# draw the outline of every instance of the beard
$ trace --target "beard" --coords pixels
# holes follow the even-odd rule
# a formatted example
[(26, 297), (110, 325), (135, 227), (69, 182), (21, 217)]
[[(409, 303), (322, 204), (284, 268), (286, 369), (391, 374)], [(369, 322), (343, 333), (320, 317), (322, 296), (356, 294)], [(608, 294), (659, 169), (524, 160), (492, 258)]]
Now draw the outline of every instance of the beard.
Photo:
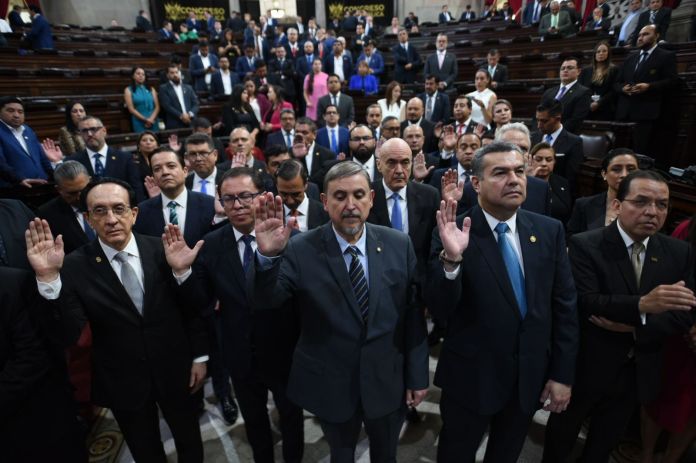
[(362, 147), (352, 153), (353, 157), (363, 163), (367, 162), (374, 153), (374, 149), (371, 149), (367, 147)]

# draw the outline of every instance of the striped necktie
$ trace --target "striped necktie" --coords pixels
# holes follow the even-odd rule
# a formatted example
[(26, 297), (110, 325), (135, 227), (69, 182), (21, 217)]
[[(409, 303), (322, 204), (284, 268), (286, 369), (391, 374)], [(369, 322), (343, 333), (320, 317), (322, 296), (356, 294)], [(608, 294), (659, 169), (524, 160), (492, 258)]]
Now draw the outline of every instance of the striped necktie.
[(354, 246), (349, 246), (345, 252), (351, 255), (351, 260), (349, 270), (349, 277), (363, 321), (367, 321), (369, 305), (369, 290), (363, 267), (360, 261), (358, 248)]

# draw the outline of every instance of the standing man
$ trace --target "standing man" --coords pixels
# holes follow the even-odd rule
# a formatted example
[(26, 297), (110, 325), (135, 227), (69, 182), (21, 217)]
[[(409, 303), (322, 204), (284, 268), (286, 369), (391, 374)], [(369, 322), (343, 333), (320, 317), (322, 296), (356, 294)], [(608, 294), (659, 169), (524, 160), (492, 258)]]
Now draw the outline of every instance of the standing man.
[(693, 251), (688, 244), (659, 233), (665, 222), (669, 208), (669, 189), (665, 180), (656, 172), (636, 170), (624, 178), (613, 202), (618, 211), (618, 217), (610, 226), (571, 236), (569, 254), (577, 287), (581, 326), (581, 339), (573, 398), (565, 414), (551, 416), (547, 425), (544, 452), (544, 462), (565, 462), (573, 448), (583, 421), (591, 416), (591, 423), (581, 460), (589, 462), (606, 462), (633, 415), (636, 400), (646, 405), (657, 397), (660, 387), (664, 343), (670, 335), (686, 335), (693, 324), (691, 311), (696, 305), (694, 294)]
[(25, 37), (33, 50), (42, 49), (54, 49), (51, 27), (49, 23), (41, 13), (41, 9), (36, 5), (29, 5), (28, 8), (32, 19), (30, 32)]
[(296, 140), (291, 151), (292, 157), (301, 162), (305, 168), (312, 182), (319, 186), (320, 189), (323, 185), (323, 177), (326, 171), (323, 167), (331, 161), (336, 159), (336, 155), (329, 149), (316, 143), (317, 131), (317, 126), (310, 118), (303, 117), (298, 119), (295, 127), (296, 135), (301, 137), (301, 139)]
[(317, 107), (317, 115), (324, 115), (326, 110), (329, 105), (333, 105), (337, 107), (339, 114), (339, 122), (341, 126), (348, 127), (352, 125), (355, 118), (355, 113), (354, 102), (351, 96), (341, 93), (341, 81), (340, 77), (334, 74), (329, 74), (327, 82), (329, 93), (318, 100)]
[(407, 406), (418, 406), (425, 394), (428, 382), (427, 365), (428, 355), (423, 314), (413, 303), (412, 286), (415, 282), (417, 260), (408, 236), (388, 228), (364, 223), (373, 204), (370, 180), (362, 166), (350, 161), (336, 164), (327, 174), (322, 199), (332, 222), (288, 240), (293, 220), (284, 225), (281, 199), (266, 195), (259, 197), (256, 204), (257, 269), (252, 284), (252, 299), (258, 307), (271, 308), (290, 301), (301, 310), (300, 338), (294, 353), (288, 388), (288, 398), (318, 417), (331, 451), (332, 461), (342, 463), (353, 462), (360, 429), (363, 423), (370, 442), (370, 460), (377, 462), (395, 462), (398, 436)]
[(544, 409), (557, 413), (564, 411), (570, 401), (578, 339), (575, 289), (566, 250), (563, 227), (560, 222), (520, 209), (526, 194), (525, 162), (521, 151), (511, 143), (495, 142), (478, 150), (472, 163), (472, 183), (478, 194), (479, 203), (464, 215), (456, 217), (456, 201), (442, 202), (437, 215), (438, 230), (433, 237), (429, 282), (426, 291), (427, 306), (437, 317), (448, 320), (448, 328), (434, 381), (442, 390), (440, 406), (443, 423), (438, 450), (438, 462), (473, 461), (484, 433), (490, 427), (485, 461), (516, 462), (523, 445), (534, 413), (543, 403)]
[(618, 39), (617, 46), (623, 46), (629, 44), (636, 29), (641, 12), (642, 4), (642, 0), (631, 0), (628, 7), (628, 11), (621, 24), (618, 28)]
[(99, 239), (65, 257), (62, 238), (54, 238), (47, 222), (35, 218), (26, 234), (28, 259), (36, 275), (39, 293), (50, 302), (62, 321), (64, 338), (69, 345), (76, 342), (84, 324), (89, 321), (93, 335), (93, 375), (92, 398), (95, 404), (110, 408), (136, 461), (166, 462), (166, 457), (160, 436), (158, 407), (162, 411), (174, 437), (180, 462), (203, 462), (203, 450), (198, 422), (191, 395), (202, 385), (206, 375), (207, 341), (203, 324), (194, 301), (186, 298), (196, 280), (190, 279), (192, 263), (203, 242), (190, 250), (175, 226), (168, 227), (165, 240), (133, 234), (131, 230), (138, 214), (134, 192), (127, 183), (117, 179), (99, 178), (82, 191), (83, 209), (87, 211), (87, 218)]
[(453, 119), (449, 122), (453, 125), (455, 133), (458, 137), (466, 133), (474, 133), (476, 130), (479, 124), (471, 119), (472, 103), (471, 99), (464, 95), (459, 95), (454, 102), (453, 109)]
[(565, 128), (574, 134), (578, 134), (580, 127), (590, 111), (591, 95), (590, 89), (578, 83), (578, 78), (580, 70), (578, 58), (573, 57), (568, 57), (562, 63), (560, 69), (560, 84), (545, 91), (541, 99), (542, 103), (556, 100), (562, 102), (562, 115), (561, 120)]
[(369, 39), (364, 46), (363, 53), (360, 54), (356, 61), (356, 73), (357, 71), (357, 67), (361, 61), (365, 61), (370, 69), (370, 73), (377, 79), (378, 85), (382, 75), (384, 72), (384, 60), (381, 54), (376, 49), (375, 40)]
[(453, 19), (451, 14), (449, 13), (448, 9), (448, 5), (443, 5), (442, 8), (441, 12), (438, 17), (438, 20), (439, 24), (445, 24), (449, 23)]
[(229, 59), (227, 56), (220, 57), (218, 62), (219, 70), (212, 75), (210, 85), (210, 93), (213, 98), (218, 101), (224, 101), (229, 98), (235, 85), (240, 84), (240, 80), (236, 72), (231, 71)]
[(292, 148), (295, 134), (295, 122), (296, 122), (294, 110), (287, 108), (281, 110), (280, 116), (281, 130), (276, 131), (269, 134), (266, 139), (266, 144), (265, 148), (267, 149), (271, 146), (276, 145), (284, 146), (289, 152)]
[(443, 91), (451, 87), (458, 76), (458, 71), (457, 58), (455, 54), (447, 52), (447, 46), (448, 40), (446, 34), (441, 33), (437, 35), (436, 44), (437, 50), (435, 54), (431, 54), (426, 60), (424, 70), (426, 76), (432, 75), (439, 79), (438, 86), (438, 90)]
[(655, 26), (657, 34), (660, 40), (665, 40), (667, 31), (671, 20), (671, 8), (663, 7), (663, 0), (650, 0), (648, 10), (641, 13), (633, 35), (631, 39), (632, 44), (637, 45), (638, 35), (643, 28), (649, 25)]
[(422, 64), (420, 56), (416, 49), (408, 41), (408, 33), (405, 28), (400, 28), (398, 35), (398, 39), (399, 43), (392, 48), (392, 52), (395, 65), (394, 77), (400, 83), (413, 83), (416, 79), (417, 72)]
[(661, 116), (662, 102), (665, 93), (678, 84), (678, 77), (676, 69), (676, 58), (674, 53), (658, 47), (659, 36), (655, 25), (648, 25), (639, 30), (637, 45), (641, 51), (634, 53), (625, 60), (618, 73), (614, 88), (618, 95), (616, 119), (620, 121), (628, 121), (637, 123), (633, 131), (633, 142), (635, 151), (642, 154), (658, 157), (660, 153), (659, 146), (660, 139), (653, 140), (654, 127)]
[(308, 197), (306, 193), (308, 182), (308, 175), (303, 165), (298, 160), (287, 160), (280, 165), (275, 175), (278, 194), (283, 201), (285, 222), (291, 217), (296, 218), (293, 223), (297, 230), (304, 232), (318, 227), (329, 221), (329, 217), (325, 211), (321, 202)]
[(432, 152), (437, 150), (438, 138), (433, 136), (434, 128), (434, 124), (424, 117), (424, 100), (418, 97), (414, 97), (407, 101), (406, 110), (406, 120), (401, 123), (401, 133), (405, 135), (405, 128), (413, 125), (417, 125), (422, 129), (425, 142), (425, 147), (424, 149), (426, 153)]
[(170, 64), (167, 69), (167, 77), (168, 81), (160, 86), (158, 92), (161, 106), (164, 111), (166, 129), (186, 128), (190, 126), (192, 118), (196, 117), (199, 110), (199, 102), (196, 94), (193, 88), (189, 84), (182, 83), (180, 70), (175, 64)]
[(371, 183), (381, 181), (382, 177), (375, 155), (376, 145), (376, 140), (370, 128), (362, 124), (354, 127), (349, 134), (350, 159), (362, 166), (369, 176)]
[(381, 137), (381, 129), (382, 113), (381, 108), (378, 104), (374, 103), (367, 107), (366, 112), (366, 118), (367, 126), (371, 129), (376, 140), (379, 140)]
[(350, 53), (344, 55), (344, 43), (340, 40), (335, 40), (333, 44), (333, 53), (326, 56), (323, 60), (323, 64), (322, 68), (324, 72), (330, 75), (336, 75), (339, 79), (339, 83), (348, 83), (353, 71), (353, 65)]
[(449, 120), (451, 115), (450, 101), (448, 96), (445, 93), (438, 91), (439, 85), (439, 78), (434, 75), (425, 75), (424, 92), (417, 96), (423, 101), (425, 109), (424, 118), (434, 124)]
[(343, 126), (339, 126), (339, 115), (338, 108), (331, 103), (324, 109), (324, 118), (325, 126), (320, 129), (317, 133), (317, 143), (333, 152), (335, 157), (348, 152), (348, 146), (349, 130)]
[(499, 63), (500, 57), (500, 52), (496, 49), (491, 49), (487, 55), (487, 66), (483, 67), (482, 68), (487, 70), (491, 77), (491, 88), (496, 89), (501, 87), (508, 80), (508, 71), (507, 66)]
[(567, 11), (561, 10), (559, 0), (552, 0), (550, 4), (550, 13), (542, 16), (539, 22), (539, 36), (559, 36), (564, 37), (570, 34), (574, 31), (574, 26)]
[(203, 41), (199, 43), (198, 52), (192, 55), (189, 60), (189, 70), (194, 80), (194, 89), (197, 91), (207, 91), (210, 87), (212, 77), (218, 70), (218, 59), (216, 55), (209, 52), (209, 46), (207, 41)]

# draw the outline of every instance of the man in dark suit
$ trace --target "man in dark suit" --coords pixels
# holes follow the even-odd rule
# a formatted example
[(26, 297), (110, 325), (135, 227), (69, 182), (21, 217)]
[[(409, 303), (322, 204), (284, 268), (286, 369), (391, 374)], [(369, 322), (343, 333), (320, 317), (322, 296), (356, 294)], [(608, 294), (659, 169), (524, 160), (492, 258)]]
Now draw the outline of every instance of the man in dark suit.
[(9, 96), (0, 98), (0, 188), (18, 185), (28, 188), (33, 184), (43, 184), (51, 177), (53, 169), (51, 162), (33, 130), (25, 124), (24, 104), (20, 98)]
[(85, 244), (93, 240), (96, 236), (93, 230), (84, 216), (84, 212), (80, 208), (80, 194), (90, 181), (90, 176), (85, 166), (76, 161), (65, 161), (57, 167), (54, 176), (55, 186), (59, 196), (42, 205), (37, 212), (38, 216), (47, 221), (56, 235), (62, 235), (65, 253), (68, 254)]
[(424, 118), (434, 124), (449, 120), (451, 115), (450, 100), (446, 93), (439, 91), (439, 78), (435, 75), (426, 75), (424, 85), (425, 91), (417, 96), (423, 101), (425, 109)]
[[(430, 185), (442, 192), (443, 200), (455, 199), (459, 204), (464, 199), (462, 187), (471, 182), (471, 164), (475, 151), (481, 147), (481, 139), (476, 133), (467, 133), (457, 136), (455, 157), (449, 159), (450, 165), (441, 167), (435, 169), (429, 181)], [(458, 205), (458, 210), (462, 210), (462, 213), (469, 208), (462, 205)], [(448, 170), (453, 172), (448, 174)]]
[(566, 130), (561, 120), (562, 114), (562, 104), (556, 100), (548, 100), (537, 106), (536, 111), (537, 130), (532, 134), (531, 141), (532, 146), (542, 141), (549, 143), (555, 150), (555, 162), (554, 173), (563, 177), (568, 181), (572, 192), (574, 192), (580, 166), (584, 159), (582, 138)]
[(32, 20), (30, 32), (26, 35), (25, 39), (30, 45), (33, 50), (41, 49), (54, 49), (51, 27), (49, 23), (41, 13), (41, 9), (35, 5), (29, 5), (29, 9)]
[(145, 10), (139, 10), (138, 16), (136, 18), (136, 28), (146, 32), (151, 32), (153, 29), (152, 25)]
[(465, 10), (462, 14), (460, 18), (460, 21), (470, 21), (476, 19), (476, 14), (472, 9), (470, 4), (466, 5)]
[(13, 5), (12, 10), (8, 15), (8, 20), (10, 25), (14, 32), (21, 32), (24, 27), (28, 27), (32, 24), (28, 23), (25, 23), (21, 16), (22, 7), (19, 5)]
[(189, 85), (182, 82), (179, 69), (176, 65), (170, 64), (167, 70), (167, 74), (168, 82), (159, 86), (159, 96), (160, 104), (164, 112), (165, 124), (167, 129), (186, 128), (190, 126), (191, 119), (195, 117), (199, 110), (199, 103), (198, 98), (193, 88)]
[(253, 75), (255, 71), (255, 66), (257, 59), (254, 55), (254, 44), (244, 44), (244, 56), (237, 58), (235, 65), (235, 70), (241, 82), (245, 77), (249, 75)]
[(315, 54), (314, 43), (310, 40), (306, 40), (303, 45), (303, 56), (295, 60), (295, 65), (298, 81), (303, 86), (305, 77), (312, 72), (312, 67), (314, 59), (319, 59), (319, 56)]
[(330, 447), (332, 461), (343, 463), (354, 461), (355, 448), (362, 423), (370, 440), (370, 457), (372, 461), (396, 461), (396, 447), (406, 406), (417, 406), (423, 398), (428, 381), (427, 368), (428, 356), (423, 315), (413, 303), (413, 287), (416, 277), (416, 257), (407, 234), (365, 222), (372, 204), (369, 178), (361, 165), (348, 161), (336, 164), (327, 174), (323, 202), (332, 222), (297, 236), (288, 242), (293, 220), (284, 225), (281, 199), (266, 194), (258, 199), (256, 218), (257, 267), (251, 283), (253, 303), (260, 308), (277, 307), (288, 301), (301, 310), (301, 333), (293, 358), (288, 387), (288, 398), (317, 417)]
[(324, 57), (322, 70), (329, 75), (337, 75), (339, 78), (339, 83), (349, 82), (353, 72), (353, 61), (350, 54), (344, 54), (344, 43), (340, 40), (335, 40), (333, 44), (333, 52)]
[(588, 16), (586, 19), (582, 30), (588, 31), (595, 30), (600, 31), (601, 35), (608, 35), (609, 31), (611, 27), (611, 20), (603, 16), (603, 9), (600, 7), (596, 7), (593, 11), (592, 17)]
[(487, 65), (480, 68), (487, 70), (491, 78), (491, 88), (496, 89), (502, 87), (504, 83), (508, 80), (508, 71), (507, 66), (499, 63), (500, 57), (500, 52), (496, 49), (491, 49), (487, 55)]
[(85, 142), (87, 148), (65, 159), (80, 162), (87, 170), (90, 176), (94, 178), (108, 177), (122, 180), (130, 184), (135, 193), (138, 200), (145, 199), (144, 186), (141, 182), (137, 166), (133, 161), (133, 157), (125, 152), (109, 147), (106, 143), (107, 130), (100, 119), (92, 116), (87, 116), (78, 122), (78, 128)]
[(443, 5), (442, 8), (441, 13), (439, 13), (438, 18), (438, 23), (441, 24), (446, 24), (453, 20), (453, 16), (449, 13), (448, 9), (448, 5)]
[(229, 223), (205, 236), (205, 245), (194, 265), (194, 273), (204, 292), (196, 297), (209, 306), (216, 298), (220, 304), (218, 320), (223, 362), (230, 374), (244, 420), (247, 435), (256, 462), (273, 463), (273, 441), (267, 407), (268, 391), (272, 391), (275, 404), (280, 414), (284, 461), (300, 463), (303, 451), (303, 423), (302, 410), (286, 398), (287, 379), (293, 350), (297, 339), (298, 325), (294, 310), (288, 307), (278, 311), (259, 311), (250, 302), (247, 294), (246, 275), (253, 272), (254, 226), (253, 199), (264, 191), (264, 186), (258, 174), (245, 166), (227, 171), (221, 180), (220, 193)]
[(578, 59), (574, 57), (568, 57), (562, 63), (560, 69), (560, 85), (555, 86), (545, 91), (541, 99), (541, 103), (556, 100), (561, 102), (563, 107), (561, 119), (565, 129), (575, 134), (579, 133), (580, 126), (590, 111), (591, 95), (591, 90), (577, 82), (580, 70)]
[(408, 32), (404, 29), (400, 29), (398, 35), (399, 43), (395, 45), (392, 49), (393, 58), (395, 65), (394, 75), (396, 80), (401, 83), (412, 83), (416, 80), (416, 76), (422, 63), (420, 56), (415, 47), (408, 42)]
[(212, 76), (218, 69), (218, 58), (216, 55), (209, 52), (209, 46), (207, 41), (202, 41), (199, 44), (197, 53), (191, 55), (189, 61), (189, 70), (194, 80), (194, 89), (197, 91), (207, 91), (209, 88)]
[(334, 74), (330, 74), (327, 80), (327, 84), (329, 93), (318, 100), (317, 107), (317, 115), (324, 115), (328, 106), (333, 105), (337, 107), (339, 115), (339, 124), (344, 127), (348, 127), (354, 122), (355, 114), (354, 103), (352, 97), (341, 92), (341, 82), (340, 77)]
[(669, 336), (686, 334), (693, 324), (692, 310), (696, 305), (694, 294), (693, 251), (688, 244), (658, 233), (664, 224), (669, 210), (669, 188), (663, 177), (651, 171), (634, 171), (621, 181), (614, 204), (618, 209), (618, 218), (609, 226), (575, 235), (570, 239), (569, 254), (577, 287), (581, 326), (581, 341), (572, 401), (565, 414), (550, 417), (546, 430), (544, 462), (565, 462), (573, 448), (583, 421), (591, 415), (591, 423), (581, 461), (601, 462), (608, 461), (634, 411), (636, 399), (642, 404), (650, 403), (659, 394), (664, 344)]
[(561, 10), (559, 0), (551, 0), (549, 13), (544, 15), (540, 18), (538, 32), (540, 36), (559, 36), (564, 37), (574, 32), (574, 26), (567, 11)]
[(640, 46), (638, 40), (640, 32), (645, 26), (654, 25), (660, 40), (666, 40), (666, 35), (671, 19), (671, 8), (663, 7), (663, 0), (650, 0), (648, 9), (640, 14), (634, 33), (630, 38), (631, 44)]
[(155, 181), (162, 193), (138, 204), (139, 212), (134, 228), (136, 232), (146, 235), (160, 237), (167, 224), (177, 225), (183, 236), (188, 246), (193, 247), (210, 230), (215, 214), (215, 201), (212, 196), (192, 191), (185, 188), (185, 180), (187, 172), (183, 158), (168, 147), (160, 147), (150, 156), (150, 163)]
[(162, 28), (159, 29), (158, 32), (160, 40), (173, 41), (175, 40), (175, 35), (173, 29), (172, 22), (165, 20), (162, 24)]
[(640, 29), (637, 42), (641, 53), (636, 52), (627, 58), (619, 70), (614, 88), (618, 95), (616, 119), (620, 121), (628, 121), (638, 123), (633, 131), (633, 147), (637, 153), (658, 157), (662, 151), (658, 148), (660, 143), (659, 137), (653, 140), (654, 125), (662, 115), (662, 101), (666, 92), (677, 85), (678, 79), (675, 54), (659, 47), (657, 43), (659, 36), (655, 25), (649, 25)]
[(336, 159), (336, 155), (329, 149), (322, 146), (316, 142), (317, 130), (316, 124), (309, 118), (302, 117), (298, 119), (295, 125), (296, 136), (303, 137), (295, 142), (291, 151), (292, 157), (301, 162), (305, 168), (311, 181), (317, 185), (321, 189), (323, 186), (323, 178), (326, 171), (323, 166)]
[(214, 145), (212, 138), (205, 134), (194, 134), (186, 138), (184, 146), (184, 155), (187, 159), (189, 164), (190, 172), (185, 181), (185, 187), (189, 190), (209, 195), (215, 198), (217, 187), (224, 171), (217, 166), (217, 162), (219, 158), (219, 154)]
[(550, 8), (548, 0), (535, 0), (527, 3), (523, 14), (522, 25), (537, 25), (539, 22), (542, 16), (549, 12)]
[(370, 39), (365, 44), (362, 52), (356, 60), (356, 70), (357, 72), (357, 67), (361, 61), (365, 61), (368, 66), (370, 74), (374, 76), (379, 84), (381, 78), (385, 70), (384, 59), (381, 53), (376, 50), (376, 44), (374, 40)]
[[(66, 378), (64, 368), (53, 355), (39, 324), (35, 323), (31, 316), (40, 316), (41, 307), (33, 274), (25, 270), (13, 269), (0, 266), (0, 368), (0, 444), (3, 450), (3, 458), (15, 462), (44, 461), (48, 458), (54, 461), (87, 462), (87, 454), (81, 429), (76, 418), (76, 408), (72, 398), (72, 392)], [(47, 433), (40, 445), (36, 445), (33, 436), (38, 422)]]
[(29, 222), (35, 217), (33, 212), (21, 201), (12, 199), (0, 199), (0, 267), (5, 266), (30, 270), (26, 255), (26, 243), (24, 237), (24, 233)]
[(318, 130), (316, 139), (316, 143), (333, 152), (335, 157), (342, 153), (347, 155), (349, 148), (348, 142), (349, 138), (349, 133), (348, 129), (338, 124), (339, 118), (338, 108), (331, 103), (324, 109), (324, 118), (325, 126)]
[(93, 370), (92, 399), (94, 403), (111, 409), (135, 460), (165, 462), (166, 458), (160, 435), (158, 407), (162, 411), (174, 437), (180, 461), (203, 462), (203, 450), (200, 432), (191, 394), (202, 385), (206, 375), (207, 338), (194, 301), (186, 297), (196, 283), (190, 278), (192, 262), (203, 243), (199, 242), (193, 249), (188, 248), (176, 226), (168, 227), (166, 240), (133, 234), (131, 230), (138, 214), (134, 192), (127, 183), (117, 179), (101, 178), (92, 183), (84, 190), (82, 199), (89, 223), (100, 238), (65, 257), (61, 238), (54, 239), (47, 221), (36, 219), (30, 223), (27, 255), (36, 275), (40, 294), (49, 301), (62, 321), (63, 338), (68, 345), (75, 343), (85, 323), (89, 321), (93, 335)]
[(268, 83), (277, 85), (282, 88), (286, 100), (295, 103), (296, 101), (295, 74), (294, 62), (287, 57), (287, 53), (285, 48), (281, 46), (275, 48), (276, 54), (276, 58), (268, 63)]
[(424, 117), (424, 105), (423, 100), (417, 97), (413, 97), (407, 102), (406, 111), (406, 120), (401, 123), (401, 133), (405, 135), (405, 128), (412, 125), (419, 125), (423, 131), (424, 141), (424, 146), (423, 150), (428, 153), (438, 150), (438, 138), (433, 136), (434, 128), (434, 124), (426, 119)]
[(210, 85), (210, 96), (217, 101), (225, 101), (229, 99), (235, 86), (241, 83), (237, 73), (231, 70), (228, 56), (221, 56), (218, 61), (219, 70), (212, 75)]
[(300, 44), (298, 30), (292, 27), (287, 29), (287, 42), (282, 45), (286, 51), (286, 55), (294, 64), (296, 60), (302, 57), (304, 51)]
[(359, 124), (352, 129), (349, 134), (349, 144), (350, 154), (346, 157), (356, 162), (364, 168), (368, 175), (371, 183), (379, 181), (383, 178), (379, 168), (375, 154), (376, 146), (376, 140), (370, 128), (363, 124)]
[(442, 388), (440, 406), (443, 423), (438, 449), (438, 462), (473, 461), (484, 433), (490, 427), (485, 461), (515, 462), (522, 448), (533, 415), (542, 403), (546, 410), (559, 413), (566, 408), (570, 399), (578, 341), (575, 290), (566, 251), (563, 228), (560, 222), (519, 209), (527, 191), (523, 153), (513, 143), (495, 142), (478, 150), (472, 164), (472, 182), (479, 195), (479, 204), (463, 216), (456, 217), (456, 201), (442, 202), (437, 216), (438, 230), (434, 232), (426, 298), (430, 310), (437, 316), (448, 320), (448, 329), (433, 382)]
[(269, 134), (266, 139), (266, 143), (265, 147), (267, 148), (274, 145), (280, 145), (285, 146), (288, 150), (291, 150), (294, 142), (295, 132), (295, 122), (296, 122), (294, 110), (287, 108), (281, 110), (280, 116), (281, 130), (276, 131)]
[(457, 58), (455, 54), (447, 52), (447, 46), (448, 40), (446, 34), (440, 33), (437, 37), (436, 42), (437, 52), (428, 56), (425, 62), (424, 73), (425, 77), (430, 75), (435, 76), (439, 79), (438, 84), (438, 90), (443, 91), (450, 88), (458, 76)]
[(479, 124), (471, 119), (472, 103), (471, 99), (464, 95), (460, 95), (455, 98), (452, 112), (453, 116), (452, 119), (446, 122), (453, 126), (454, 132), (458, 137), (467, 133), (474, 133)]
[(302, 232), (316, 228), (328, 222), (329, 218), (321, 202), (311, 198), (306, 193), (308, 182), (308, 175), (302, 163), (297, 160), (290, 159), (281, 163), (275, 174), (278, 195), (283, 200), (284, 210), (284, 216), (286, 221), (291, 217), (295, 218), (294, 222), (296, 229)]

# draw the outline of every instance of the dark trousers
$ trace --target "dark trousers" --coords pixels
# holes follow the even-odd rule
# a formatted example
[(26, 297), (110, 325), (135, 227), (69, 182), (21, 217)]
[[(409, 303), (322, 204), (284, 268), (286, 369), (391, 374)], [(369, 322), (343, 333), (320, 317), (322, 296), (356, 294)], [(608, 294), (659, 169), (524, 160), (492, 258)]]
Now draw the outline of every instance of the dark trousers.
[(286, 383), (282, 381), (262, 381), (256, 373), (247, 378), (231, 378), (241, 413), (244, 419), (247, 435), (256, 463), (274, 463), (273, 443), (267, 405), (269, 389), (272, 393), (274, 401), (279, 413), (282, 438), (283, 456), (285, 463), (301, 463), (304, 447), (304, 426), (302, 409), (288, 400), (286, 393)]
[(485, 431), (489, 428), (489, 436), (484, 463), (516, 463), (524, 443), (533, 415), (521, 410), (518, 398), (516, 393), (504, 408), (494, 415), (479, 415), (466, 408), (455, 399), (456, 392), (448, 392), (443, 390), (440, 402), (440, 408), (443, 424), (439, 439), (437, 458), (438, 463), (473, 463)]
[(212, 381), (213, 390), (219, 401), (227, 397), (233, 398), (232, 389), (230, 383), (230, 374), (223, 360), (222, 350), (220, 344), (220, 340), (223, 339), (222, 329), (218, 314), (216, 313), (209, 317), (208, 326), (208, 330), (210, 342), (210, 351), (208, 365), (208, 371)]
[(651, 143), (653, 131), (654, 121), (638, 121), (633, 131), (633, 148), (636, 153), (646, 155), (655, 158), (659, 157), (659, 153), (655, 153), (652, 147)]
[(177, 461), (181, 463), (203, 463), (203, 448), (198, 419), (192, 399), (188, 397), (175, 403), (158, 400), (155, 394), (139, 411), (112, 409), (115, 418), (122, 432), (133, 457), (136, 462), (159, 462), (166, 463), (167, 459), (161, 439), (159, 423), (158, 405), (174, 439), (178, 457)]
[(632, 415), (636, 402), (636, 386), (635, 365), (631, 361), (622, 367), (614, 383), (607, 385), (607, 389), (601, 393), (589, 393), (580, 386), (573, 390), (573, 396), (566, 411), (560, 414), (551, 414), (546, 429), (543, 461), (550, 463), (562, 463), (568, 461), (577, 440), (578, 434), (585, 419), (590, 416), (590, 428), (580, 462), (597, 463), (607, 462), (613, 449), (617, 444)]
[(366, 433), (368, 437), (370, 446), (370, 462), (375, 463), (395, 463), (398, 440), (399, 435), (405, 416), (406, 409), (405, 404), (391, 413), (382, 417), (371, 419), (365, 417), (360, 403), (354, 415), (347, 422), (339, 423), (330, 423), (320, 419), (320, 425), (329, 445), (331, 454), (331, 463), (351, 463), (355, 461), (355, 451), (362, 424), (364, 424)]

